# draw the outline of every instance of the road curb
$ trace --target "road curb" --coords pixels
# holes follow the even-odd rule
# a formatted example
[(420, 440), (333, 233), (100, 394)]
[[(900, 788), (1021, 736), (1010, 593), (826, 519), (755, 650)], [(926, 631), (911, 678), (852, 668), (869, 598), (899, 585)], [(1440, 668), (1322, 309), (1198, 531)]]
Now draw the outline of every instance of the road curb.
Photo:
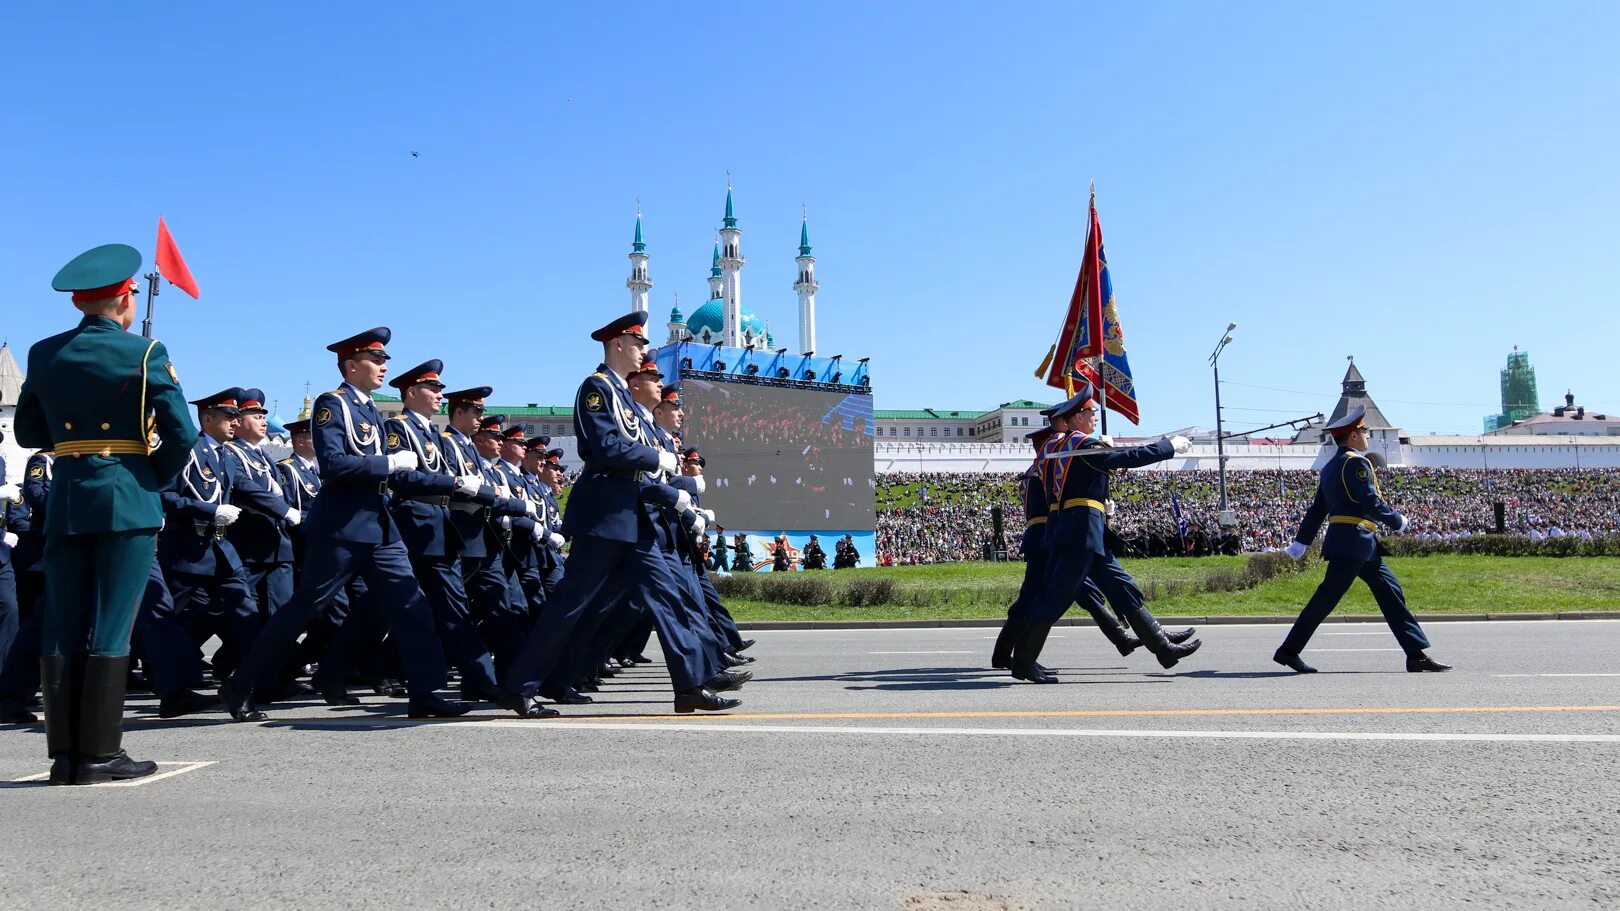
[[(922, 629), (931, 628), (1000, 628), (1003, 622), (999, 617), (982, 619), (797, 621), (738, 621), (739, 629), (752, 631), (800, 630)], [(1563, 612), (1488, 613), (1472, 614), (1417, 614), (1417, 619), (1423, 623), (1546, 620), (1620, 620), (1620, 611), (1569, 611)], [(1167, 624), (1229, 625), (1238, 624), (1290, 624), (1296, 617), (1263, 615), (1243, 616), (1226, 615), (1222, 616), (1165, 616), (1158, 619)], [(1327, 623), (1386, 623), (1381, 615), (1341, 615), (1328, 617)], [(1061, 618), (1058, 626), (1095, 626), (1094, 620), (1083, 618)]]

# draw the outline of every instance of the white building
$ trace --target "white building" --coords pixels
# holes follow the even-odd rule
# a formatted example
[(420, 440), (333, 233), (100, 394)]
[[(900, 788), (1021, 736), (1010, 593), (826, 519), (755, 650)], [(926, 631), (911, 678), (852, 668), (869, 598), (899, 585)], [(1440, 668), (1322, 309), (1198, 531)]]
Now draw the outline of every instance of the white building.
[(1490, 437), (1513, 436), (1620, 437), (1620, 415), (1588, 412), (1586, 408), (1577, 404), (1573, 393), (1565, 393), (1565, 404), (1554, 408), (1552, 412), (1535, 415), (1488, 432)]
[(18, 483), (22, 479), (26, 460), (31, 451), (19, 447), (14, 440), (14, 421), (15, 407), (20, 395), (24, 374), (8, 344), (0, 342), (0, 438), (0, 456), (5, 460), (5, 477), (0, 478), (0, 482)]

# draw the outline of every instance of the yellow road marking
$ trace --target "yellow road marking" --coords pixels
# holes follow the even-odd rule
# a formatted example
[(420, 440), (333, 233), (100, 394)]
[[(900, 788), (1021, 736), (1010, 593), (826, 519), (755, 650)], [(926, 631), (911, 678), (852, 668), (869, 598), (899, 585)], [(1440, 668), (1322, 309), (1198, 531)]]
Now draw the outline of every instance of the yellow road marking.
[(1453, 707), (1340, 707), (1318, 708), (1058, 710), (992, 711), (789, 713), (676, 714), (641, 715), (621, 714), (594, 716), (565, 715), (556, 721), (635, 720), (828, 720), (912, 719), (1142, 717), (1284, 716), (1291, 715), (1480, 714), (1493, 713), (1604, 712), (1620, 712), (1620, 706), (1475, 706)]

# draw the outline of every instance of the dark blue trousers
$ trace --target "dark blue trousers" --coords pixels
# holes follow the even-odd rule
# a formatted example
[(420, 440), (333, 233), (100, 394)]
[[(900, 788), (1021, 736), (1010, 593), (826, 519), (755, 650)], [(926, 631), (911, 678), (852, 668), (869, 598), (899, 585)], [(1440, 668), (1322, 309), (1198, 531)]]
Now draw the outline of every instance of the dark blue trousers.
[(38, 690), (40, 682), (40, 656), (44, 608), (44, 572), (24, 571), (17, 574), (17, 592), (20, 615), (19, 629), (7, 653), (0, 654), (0, 702), (28, 702)]
[(705, 654), (695, 619), (682, 604), (686, 588), (650, 535), (633, 544), (584, 535), (576, 538), (563, 576), (551, 598), (543, 606), (527, 642), (503, 680), (508, 690), (532, 697), (544, 682), (568, 670), (570, 657), (577, 661), (582, 648), (593, 658), (600, 627), (622, 595), (652, 611), (675, 690), (681, 692), (701, 686), (716, 674), (715, 655)]
[(711, 624), (727, 651), (734, 651), (742, 645), (743, 638), (733, 617), (725, 607), (717, 590), (708, 574), (704, 573), (696, 577), (706, 606)]
[(411, 556), (411, 562), (417, 580), (433, 611), (440, 635), (452, 660), (460, 672), (463, 688), (470, 690), (494, 690), (497, 684), (492, 657), (476, 627), (472, 624), (459, 561), (455, 557)]
[(433, 613), (413, 575), (409, 558), (402, 541), (381, 545), (362, 544), (324, 539), (313, 539), (308, 554), (301, 585), (292, 601), (270, 618), (250, 652), (242, 660), (235, 675), (246, 689), (275, 687), (290, 660), (297, 640), (318, 612), (357, 575), (363, 578), (372, 597), (387, 614), (402, 661), (408, 689), (412, 696), (428, 696), (444, 684), (446, 677), (443, 649), (437, 635)]
[(220, 560), (214, 575), (209, 576), (180, 572), (165, 572), (164, 576), (175, 613), (189, 630), (195, 644), (199, 646), (216, 634), (222, 644), (214, 653), (212, 663), (222, 678), (231, 671), (256, 638), (263, 622), (244, 570), (234, 569)]
[(292, 563), (270, 563), (266, 564), (244, 564), (244, 571), (249, 589), (253, 594), (260, 612), (266, 618), (274, 614), (292, 599), (294, 592), (294, 575)]
[(1380, 555), (1376, 554), (1370, 560), (1328, 559), (1325, 577), (1290, 630), (1279, 651), (1288, 655), (1299, 655), (1317, 628), (1333, 610), (1356, 578), (1361, 578), (1369, 587), (1381, 612), (1402, 649), (1409, 656), (1417, 655), (1430, 645), (1421, 627), (1407, 607), (1400, 584)]
[(201, 656), (197, 643), (172, 597), (158, 563), (154, 560), (137, 616), (132, 639), (136, 649), (141, 654), (149, 683), (158, 696), (166, 696), (203, 684)]

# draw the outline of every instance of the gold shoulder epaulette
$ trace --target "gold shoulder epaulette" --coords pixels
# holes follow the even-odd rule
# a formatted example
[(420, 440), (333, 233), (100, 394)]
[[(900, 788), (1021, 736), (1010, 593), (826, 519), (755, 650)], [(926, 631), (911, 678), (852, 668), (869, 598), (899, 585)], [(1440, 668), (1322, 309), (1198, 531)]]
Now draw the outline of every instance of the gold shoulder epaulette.
[(594, 377), (606, 380), (608, 376), (604, 373), (600, 372), (596, 372), (591, 375)]
[(293, 464), (293, 458), (291, 456), (278, 460), (277, 464), (289, 465), (289, 466)]

